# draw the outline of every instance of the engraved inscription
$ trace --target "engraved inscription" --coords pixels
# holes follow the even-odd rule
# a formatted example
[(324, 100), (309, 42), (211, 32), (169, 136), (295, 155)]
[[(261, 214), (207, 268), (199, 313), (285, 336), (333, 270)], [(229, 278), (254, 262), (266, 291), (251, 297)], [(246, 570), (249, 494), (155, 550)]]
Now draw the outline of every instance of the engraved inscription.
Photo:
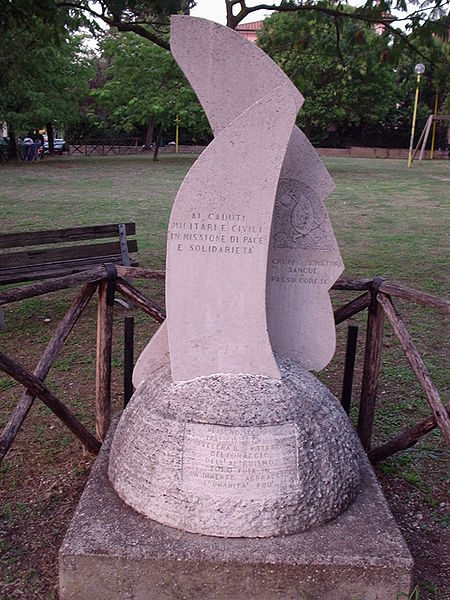
[(342, 268), (343, 264), (340, 259), (334, 259), (330, 260), (305, 256), (302, 263), (297, 257), (292, 256), (292, 258), (272, 258), (270, 265), (270, 275), (269, 279), (270, 283), (280, 283), (284, 284), (295, 283), (305, 285), (323, 285), (329, 287), (331, 283), (329, 275)]
[(175, 243), (177, 251), (184, 252), (230, 254), (253, 255), (256, 249), (264, 244), (263, 225), (248, 222), (247, 214), (210, 213), (192, 212), (189, 220), (177, 221), (170, 220), (168, 234), (168, 240)]
[(196, 423), (186, 423), (185, 427), (183, 449), (183, 464), (181, 488), (186, 491), (214, 496), (255, 499), (274, 498), (294, 490), (297, 484), (297, 444), (294, 423), (286, 423), (281, 425), (237, 427)]

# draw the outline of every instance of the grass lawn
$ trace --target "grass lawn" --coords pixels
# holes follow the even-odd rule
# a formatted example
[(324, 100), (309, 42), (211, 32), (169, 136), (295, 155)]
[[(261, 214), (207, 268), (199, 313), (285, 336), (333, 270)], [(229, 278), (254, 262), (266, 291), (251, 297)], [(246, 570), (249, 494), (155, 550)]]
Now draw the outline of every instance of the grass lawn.
[[(450, 162), (444, 161), (414, 163), (410, 170), (402, 160), (326, 158), (325, 162), (336, 183), (336, 189), (326, 202), (346, 268), (344, 275), (356, 277), (381, 276), (442, 297), (448, 296), (449, 275), (448, 240), (450, 201)], [(153, 163), (150, 156), (56, 158), (34, 163), (9, 164), (0, 168), (0, 233), (115, 222), (136, 221), (140, 265), (164, 269), (166, 229), (171, 206), (180, 183), (196, 157), (162, 154), (158, 163)], [(80, 445), (41, 403), (36, 402), (0, 470), (0, 599), (57, 598), (57, 551), (93, 461), (82, 453)], [(377, 470), (381, 484), (415, 558), (421, 598), (448, 600), (450, 587), (449, 454), (436, 430), (414, 447), (382, 463)], [(387, 324), (385, 334), (375, 434), (375, 444), (430, 415), (430, 410), (396, 339)], [(87, 426), (93, 428), (96, 304), (92, 301), (49, 373), (47, 384)], [(7, 331), (0, 333), (1, 349), (33, 371), (38, 358), (77, 291), (67, 290), (4, 307)], [(440, 312), (399, 301), (395, 304), (407, 323), (408, 328), (443, 397), (448, 403), (448, 324)], [(119, 410), (122, 403), (122, 307), (115, 308), (115, 340), (113, 356), (113, 409)], [(346, 324), (339, 325), (336, 357), (319, 376), (336, 394), (340, 395)], [(21, 392), (20, 386), (0, 372), (0, 427), (4, 426)], [(136, 312), (136, 354), (157, 328), (147, 316)], [(357, 405), (364, 347), (365, 319), (365, 313), (352, 320), (360, 326), (354, 396)], [(163, 286), (140, 281), (135, 284), (160, 305), (164, 302)], [(347, 291), (332, 293), (335, 303), (347, 302), (352, 296)]]

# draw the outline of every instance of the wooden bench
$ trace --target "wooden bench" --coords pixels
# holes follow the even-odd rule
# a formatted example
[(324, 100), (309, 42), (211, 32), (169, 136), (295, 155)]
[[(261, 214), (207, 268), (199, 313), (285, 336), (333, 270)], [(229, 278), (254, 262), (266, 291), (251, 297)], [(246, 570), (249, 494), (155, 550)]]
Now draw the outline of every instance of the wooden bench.
[[(126, 236), (135, 236), (135, 223), (96, 225), (54, 230), (4, 234), (0, 236), (0, 249), (9, 249), (0, 253), (0, 285), (43, 279), (49, 279), (83, 271), (101, 264), (110, 263), (137, 266), (137, 262), (131, 262), (130, 253), (137, 252), (137, 241)], [(97, 239), (116, 238), (112, 241), (91, 243)], [(18, 248), (29, 248), (18, 252), (11, 251)], [(0, 311), (0, 330), (3, 318)], [(72, 242), (85, 242), (73, 245)]]

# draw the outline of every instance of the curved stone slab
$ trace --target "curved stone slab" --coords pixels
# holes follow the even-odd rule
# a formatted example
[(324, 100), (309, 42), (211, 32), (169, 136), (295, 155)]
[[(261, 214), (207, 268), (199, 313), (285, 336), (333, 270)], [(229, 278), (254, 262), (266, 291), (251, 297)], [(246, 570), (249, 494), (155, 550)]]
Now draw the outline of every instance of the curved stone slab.
[[(334, 183), (315, 150), (301, 131), (294, 127), (284, 161), (277, 193), (272, 235), (277, 237), (271, 240), (267, 276), (267, 319), (269, 334), (274, 351), (298, 361), (309, 369), (320, 371), (331, 359), (335, 350), (335, 327), (331, 303), (328, 292), (343, 270), (343, 264), (323, 201), (334, 189)], [(216, 134), (241, 112), (279, 83), (288, 80), (293, 97), (298, 97), (302, 105), (303, 99), (297, 89), (282, 71), (262, 50), (239, 34), (209, 21), (176, 16), (171, 21), (171, 51), (198, 95), (213, 130)], [(280, 229), (288, 230), (293, 227), (293, 218), (297, 227), (293, 232), (296, 242), (288, 243), (280, 242)], [(286, 194), (291, 195), (290, 208), (281, 203)], [(299, 275), (310, 275), (293, 278), (292, 269)], [(296, 286), (287, 284), (295, 279)]]
[(165, 364), (170, 363), (170, 357), (168, 341), (167, 324), (167, 319), (160, 326), (140, 355), (133, 370), (132, 380), (134, 388), (137, 389), (147, 376), (153, 373)]
[[(216, 135), (237, 117), (265, 95), (281, 85), (285, 85), (292, 95), (299, 109), (303, 101), (303, 97), (289, 79), (263, 51), (231, 29), (206, 20), (173, 14), (171, 18), (171, 50), (174, 57), (190, 82), (204, 108), (213, 130)], [(164, 323), (142, 352), (137, 362), (133, 376), (133, 383), (136, 388), (144, 377), (150, 375), (162, 364), (170, 360), (169, 345), (167, 337), (167, 323)]]
[(334, 182), (314, 149), (306, 137), (298, 128), (294, 127), (280, 176), (274, 210), (267, 274), (267, 315), (270, 338), (273, 350), (281, 355), (297, 361), (307, 369), (319, 371), (327, 365), (335, 352), (335, 325), (329, 290), (343, 270), (343, 263), (323, 201), (334, 189)]
[(170, 42), (172, 54), (192, 86), (206, 114), (215, 135), (256, 102), (279, 86), (285, 84), (300, 109), (304, 99), (296, 87), (282, 70), (257, 46), (232, 29), (204, 19), (179, 15), (171, 15), (171, 38)]
[(245, 373), (280, 378), (279, 370), (273, 355), (267, 331), (265, 285), (271, 220), (278, 179), (298, 108), (288, 85), (282, 85), (253, 105), (220, 132), (189, 171), (178, 192), (169, 221), (166, 286), (168, 334), (173, 380), (182, 381), (216, 373)]
[[(298, 128), (294, 127), (284, 161), (278, 188), (269, 259), (267, 273), (267, 324), (272, 348), (282, 355), (296, 359), (308, 369), (320, 370), (329, 362), (335, 350), (335, 327), (328, 290), (343, 270), (342, 262), (327, 214), (322, 201), (334, 188), (333, 182), (314, 149)], [(216, 135), (250, 106), (271, 90), (284, 83), (299, 106), (304, 102), (302, 96), (278, 66), (261, 50), (234, 31), (203, 19), (180, 16), (171, 16), (171, 48), (174, 56), (196, 91)], [(161, 365), (170, 360), (167, 332), (167, 325), (163, 325), (141, 354), (133, 377), (135, 385)], [(282, 233), (291, 229), (298, 242), (285, 242)], [(288, 205), (283, 201), (290, 197)]]

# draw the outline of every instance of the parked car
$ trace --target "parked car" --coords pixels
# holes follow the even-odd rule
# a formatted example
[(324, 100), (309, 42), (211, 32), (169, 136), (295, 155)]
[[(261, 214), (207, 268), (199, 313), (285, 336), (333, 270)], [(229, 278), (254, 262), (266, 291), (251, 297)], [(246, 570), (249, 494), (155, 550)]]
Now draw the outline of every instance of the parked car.
[[(60, 138), (55, 138), (54, 141), (54, 150), (56, 154), (62, 155), (63, 152), (68, 152), (68, 149), (69, 151), (68, 145), (64, 139)], [(48, 137), (44, 135), (44, 149), (46, 154), (50, 153), (49, 152)]]

